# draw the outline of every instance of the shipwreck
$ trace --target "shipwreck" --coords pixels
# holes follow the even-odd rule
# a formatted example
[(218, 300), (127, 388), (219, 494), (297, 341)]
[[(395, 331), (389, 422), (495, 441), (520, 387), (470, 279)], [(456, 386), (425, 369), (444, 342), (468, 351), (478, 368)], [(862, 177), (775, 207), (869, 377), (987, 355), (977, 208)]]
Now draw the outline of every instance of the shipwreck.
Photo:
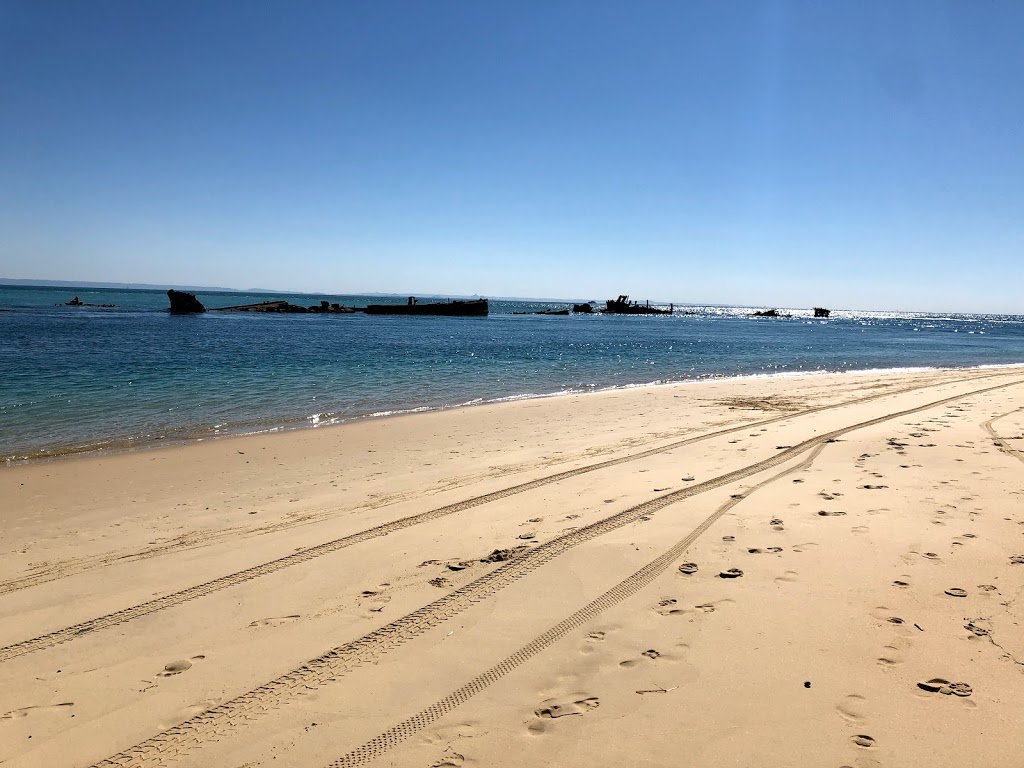
[(620, 295), (614, 300), (607, 300), (606, 307), (600, 310), (601, 313), (608, 314), (618, 314), (641, 315), (645, 314), (654, 315), (671, 315), (674, 311), (674, 305), (670, 304), (669, 308), (665, 309), (651, 306), (649, 300), (643, 305), (636, 302), (630, 302), (628, 295)]
[(489, 312), (489, 304), (487, 299), (457, 300), (450, 300), (446, 302), (419, 303), (416, 297), (409, 297), (406, 304), (371, 304), (366, 306), (364, 310), (367, 314), (386, 315), (443, 316), (487, 316)]

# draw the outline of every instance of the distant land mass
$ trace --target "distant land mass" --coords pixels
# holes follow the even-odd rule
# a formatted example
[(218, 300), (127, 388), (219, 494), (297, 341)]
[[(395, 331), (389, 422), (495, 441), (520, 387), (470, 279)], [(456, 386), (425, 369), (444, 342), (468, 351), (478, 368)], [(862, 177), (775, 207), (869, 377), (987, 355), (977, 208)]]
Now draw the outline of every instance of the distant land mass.
[[(0, 285), (15, 286), (29, 286), (67, 288), (85, 288), (145, 290), (165, 290), (172, 288), (179, 290), (215, 292), (238, 292), (237, 289), (217, 287), (148, 284), (116, 282), (106, 282), (63, 280), (49, 280), (0, 278)], [(257, 292), (274, 292), (260, 290)], [(256, 292), (255, 288), (249, 292)]]

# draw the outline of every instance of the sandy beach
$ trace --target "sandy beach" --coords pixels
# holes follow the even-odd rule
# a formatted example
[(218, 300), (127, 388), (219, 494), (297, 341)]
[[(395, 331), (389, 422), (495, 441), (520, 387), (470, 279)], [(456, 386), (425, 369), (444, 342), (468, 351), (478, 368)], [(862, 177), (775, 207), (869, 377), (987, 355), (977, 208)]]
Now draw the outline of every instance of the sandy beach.
[(1021, 766), (1024, 733), (1024, 368), (756, 377), (610, 391), (360, 421), (345, 425), (7, 467), (0, 474), (0, 762), (5, 768), (103, 766), (260, 767), (427, 766)]

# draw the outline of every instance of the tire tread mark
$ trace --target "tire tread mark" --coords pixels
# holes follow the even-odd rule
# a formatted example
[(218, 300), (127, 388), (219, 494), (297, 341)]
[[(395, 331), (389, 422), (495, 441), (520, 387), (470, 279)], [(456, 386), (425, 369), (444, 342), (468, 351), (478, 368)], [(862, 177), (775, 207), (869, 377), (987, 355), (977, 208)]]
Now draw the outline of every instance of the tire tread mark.
[(370, 762), (456, 708), (573, 630), (578, 628), (609, 608), (631, 596), (654, 581), (704, 533), (727, 512), (758, 490), (790, 474), (808, 468), (825, 448), (825, 443), (819, 443), (803, 461), (753, 486), (740, 496), (731, 498), (667, 551), (628, 577), (491, 668), (421, 712), (328, 764), (327, 768), (350, 768)]
[[(1011, 375), (1013, 373), (997, 373), (946, 382), (934, 382), (895, 389), (839, 403), (789, 413), (763, 420), (743, 423), (736, 426), (688, 438), (644, 451), (547, 476), (415, 515), (403, 518), (317, 546), (331, 548), (317, 553), (324, 554), (365, 540), (352, 538), (367, 534), (367, 538), (375, 538), (391, 532), (563, 480), (577, 475), (599, 470), (666, 452), (698, 442), (751, 428), (758, 427), (831, 409), (864, 403), (880, 398), (944, 384)], [(227, 529), (201, 541), (168, 544), (132, 553), (100, 555), (85, 562), (71, 562), (62, 570), (51, 570), (19, 577), (0, 583), (0, 595), (36, 586), (90, 570), (125, 561), (136, 561), (183, 549), (190, 549), (218, 542), (235, 529)], [(260, 535), (286, 529), (282, 526), (269, 525), (249, 530), (245, 535)], [(13, 646), (0, 649), (0, 662), (8, 658), (2, 654)], [(311, 552), (319, 547), (313, 547), (304, 551)]]
[(750, 422), (681, 440), (633, 454), (554, 474), (396, 520), (295, 552), (277, 559), (117, 611), (0, 648), (0, 663), (73, 640), (83, 635), (118, 625), (213, 593), (286, 568), (307, 562), (321, 556), (410, 527), (580, 475), (653, 456), (695, 443), (795, 417), (874, 400), (879, 398), (936, 385), (913, 386), (898, 392), (886, 392), (833, 405), (821, 406), (756, 422)]
[(1005, 438), (999, 435), (993, 426), (994, 422), (1002, 419), (1024, 409), (1024, 408), (1016, 408), (994, 417), (984, 422), (981, 426), (988, 434), (997, 448), (1002, 452), (1017, 459), (1024, 463), (1024, 454), (1020, 451), (1008, 445)]
[[(287, 693), (290, 699), (304, 690), (330, 683), (352, 669), (374, 660), (434, 627), (514, 582), (568, 550), (684, 499), (733, 483), (777, 466), (844, 434), (971, 396), (1022, 384), (1023, 379), (951, 396), (909, 409), (885, 415), (813, 437), (766, 459), (706, 481), (658, 497), (552, 539), (435, 601), (364, 636), (332, 649), (286, 674), (208, 710), (122, 752), (94, 764), (89, 768), (136, 768), (160, 766), (206, 740), (222, 738), (234, 727), (235, 721), (283, 704), (281, 697)], [(711, 523), (706, 521), (697, 530), (698, 537)]]

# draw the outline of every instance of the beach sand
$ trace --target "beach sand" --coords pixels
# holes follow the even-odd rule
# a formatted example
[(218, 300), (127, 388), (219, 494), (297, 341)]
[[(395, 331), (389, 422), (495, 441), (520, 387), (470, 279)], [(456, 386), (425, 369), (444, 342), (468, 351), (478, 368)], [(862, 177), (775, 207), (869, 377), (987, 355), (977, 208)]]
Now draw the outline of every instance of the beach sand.
[(1024, 368), (751, 378), (651, 387), (515, 402), (363, 421), (339, 426), (9, 467), (0, 470), (0, 760), (4, 768), (94, 766), (424, 766), (1021, 766), (1024, 733)]

